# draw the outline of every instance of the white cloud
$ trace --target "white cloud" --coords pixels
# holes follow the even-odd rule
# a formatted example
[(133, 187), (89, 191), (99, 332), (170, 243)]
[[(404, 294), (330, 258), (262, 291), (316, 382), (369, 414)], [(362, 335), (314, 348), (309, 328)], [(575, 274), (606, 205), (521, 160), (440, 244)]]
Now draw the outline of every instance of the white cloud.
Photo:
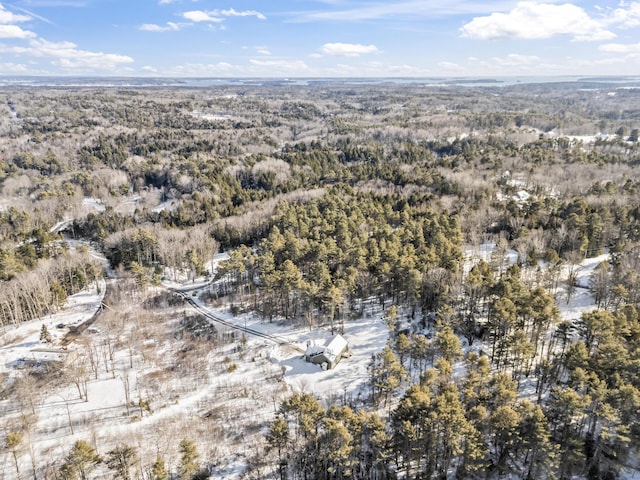
[(250, 59), (250, 64), (257, 67), (265, 68), (273, 75), (281, 74), (282, 73), (289, 74), (293, 72), (302, 72), (311, 70), (302, 60), (266, 60)]
[(4, 73), (22, 74), (26, 73), (30, 73), (34, 72), (30, 68), (23, 64), (9, 63), (0, 63), (0, 70)]
[(428, 73), (423, 69), (412, 65), (404, 64), (400, 65), (391, 65), (386, 68), (386, 73), (391, 76), (422, 76)]
[(172, 76), (190, 76), (194, 77), (213, 76), (238, 75), (242, 75), (242, 68), (226, 62), (219, 62), (214, 64), (189, 64), (179, 65), (163, 70), (161, 74)]
[(179, 31), (186, 24), (179, 24), (172, 22), (167, 22), (166, 26), (163, 26), (155, 24), (144, 24), (139, 27), (140, 30), (145, 31), (156, 32), (175, 31)]
[(493, 13), (488, 16), (475, 18), (460, 29), (463, 37), (487, 40), (488, 39), (544, 39), (562, 35), (572, 36), (574, 40), (604, 40), (614, 38), (615, 34), (605, 29), (601, 21), (591, 18), (582, 8), (568, 3), (559, 5), (529, 1), (525, 1), (517, 4), (515, 8), (507, 13)]
[[(312, 12), (292, 12), (293, 21), (303, 22), (328, 21), (344, 21), (348, 22), (374, 20), (389, 18), (405, 17), (411, 19), (440, 17), (450, 15), (468, 15), (486, 13), (492, 7), (496, 9), (513, 3), (507, 0), (478, 1), (458, 0), (430, 0), (386, 1), (363, 2), (361, 6), (339, 10), (320, 10)], [(346, 2), (329, 2), (340, 6)]]
[(23, 29), (16, 25), (0, 25), (0, 38), (17, 38), (24, 39), (37, 37), (34, 33)]
[(5, 7), (0, 3), (0, 24), (9, 24), (22, 22), (27, 21), (31, 19), (31, 17), (26, 15), (15, 14), (5, 9)]
[(364, 54), (379, 53), (378, 48), (374, 45), (351, 44), (345, 43), (326, 43), (320, 48), (320, 52), (326, 55), (335, 56), (339, 56), (356, 57)]
[(271, 51), (266, 47), (257, 47), (256, 50), (256, 52), (263, 55), (268, 56), (272, 55)]
[(197, 11), (188, 11), (183, 13), (182, 16), (186, 19), (190, 20), (194, 22), (211, 22), (215, 23), (222, 22), (222, 19), (218, 17), (212, 16), (211, 12), (208, 12), (196, 10)]
[(501, 66), (516, 67), (529, 66), (537, 63), (541, 60), (538, 56), (530, 55), (510, 54), (505, 57), (500, 58), (498, 57), (493, 57), (493, 59), (497, 64)]
[(611, 43), (607, 44), (599, 45), (598, 50), (605, 52), (614, 53), (622, 53), (626, 54), (630, 53), (633, 54), (640, 53), (640, 43), (632, 44), (628, 44)]
[(216, 12), (223, 16), (238, 16), (243, 17), (250, 16), (254, 16), (261, 20), (265, 20), (267, 16), (257, 11), (253, 10), (241, 11), (237, 11), (232, 8), (231, 9), (216, 11)]
[(631, 28), (640, 26), (640, 2), (634, 2), (627, 4), (623, 3), (611, 13), (607, 22), (611, 24), (616, 25), (622, 28)]
[[(13, 72), (46, 72), (33, 59), (49, 59), (51, 64), (60, 68), (86, 72), (105, 70), (113, 71), (116, 67), (120, 67), (125, 64), (133, 63), (133, 59), (129, 56), (111, 53), (93, 52), (79, 49), (76, 44), (67, 41), (57, 42), (51, 42), (39, 37), (36, 33), (23, 29), (15, 23), (36, 19), (49, 23), (48, 20), (24, 10), (22, 10), (30, 15), (15, 14), (9, 11), (0, 2), (0, 38), (15, 40), (9, 44), (0, 44), (0, 53), (16, 56), (21, 62), (31, 56), (29, 61), (22, 63), (4, 62), (0, 71)], [(54, 6), (72, 4), (76, 7), (79, 2), (53, 1), (47, 3), (48, 6)]]
[(225, 10), (210, 10), (212, 11), (197, 10), (184, 12), (182, 16), (187, 19), (196, 22), (207, 22), (218, 23), (223, 21), (223, 17), (247, 17), (254, 16), (259, 19), (263, 20), (267, 19), (265, 15), (255, 10), (237, 11), (232, 8)]
[(354, 76), (359, 70), (355, 67), (351, 65), (343, 64), (338, 64), (328, 69), (330, 75), (335, 76)]
[(444, 70), (458, 72), (462, 70), (462, 68), (459, 64), (451, 62), (444, 61), (438, 63), (438, 67)]
[(70, 42), (50, 42), (41, 38), (37, 38), (29, 41), (28, 46), (12, 46), (0, 45), (0, 53), (9, 53), (21, 56), (30, 56), (38, 58), (51, 58), (53, 64), (64, 68), (98, 70), (110, 70), (120, 65), (131, 63), (135, 61), (130, 57), (123, 55), (98, 52), (92, 52), (78, 49), (76, 45)]
[(88, 3), (88, 0), (23, 0), (22, 4), (23, 3), (30, 7), (66, 7), (79, 8), (86, 7)]

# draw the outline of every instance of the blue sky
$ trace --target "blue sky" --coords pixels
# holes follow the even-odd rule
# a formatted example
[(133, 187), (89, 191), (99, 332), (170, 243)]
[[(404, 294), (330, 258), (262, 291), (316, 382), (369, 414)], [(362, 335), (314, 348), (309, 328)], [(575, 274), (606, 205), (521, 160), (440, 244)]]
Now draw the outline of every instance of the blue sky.
[(640, 75), (640, 1), (594, 1), (418, 0), (391, 1), (371, 0), (77, 0), (0, 0), (0, 74), (240, 77), (384, 77), (547, 75)]

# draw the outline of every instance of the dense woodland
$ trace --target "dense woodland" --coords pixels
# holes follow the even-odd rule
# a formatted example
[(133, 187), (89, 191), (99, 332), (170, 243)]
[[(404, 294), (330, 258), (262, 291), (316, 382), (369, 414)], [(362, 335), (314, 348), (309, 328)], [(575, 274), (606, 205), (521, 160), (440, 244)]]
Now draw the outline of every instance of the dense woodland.
[[(257, 425), (263, 442), (245, 469), (245, 478), (314, 479), (475, 478), (617, 478), (624, 468), (638, 469), (640, 434), (640, 184), (640, 102), (637, 89), (590, 83), (523, 85), (485, 88), (372, 85), (265, 86), (124, 89), (5, 87), (0, 91), (0, 323), (5, 330), (59, 310), (68, 296), (97, 282), (106, 272), (92, 251), (105, 255), (112, 275), (138, 292), (128, 302), (180, 271), (191, 279), (207, 274), (207, 264), (218, 251), (230, 253), (215, 274), (211, 297), (239, 312), (254, 312), (265, 321), (342, 332), (346, 324), (376, 307), (383, 311), (390, 335), (386, 348), (371, 358), (366, 400), (316, 398), (306, 392), (289, 392), (270, 421)], [(187, 435), (176, 443), (180, 467), (170, 472), (160, 455), (145, 464), (135, 447), (123, 443), (98, 453), (89, 438), (75, 442), (68, 455), (40, 467), (31, 449), (33, 478), (88, 479), (97, 471), (106, 478), (134, 479), (207, 478), (206, 437), (197, 445)], [(5, 454), (14, 460), (18, 477), (27, 478), (16, 457), (28, 447), (28, 428), (8, 421), (2, 428)], [(563, 321), (559, 307), (580, 288), (588, 288), (597, 307), (577, 321)], [(576, 283), (579, 263), (608, 252), (587, 286)], [(490, 259), (468, 261), (464, 251), (487, 243), (496, 244)], [(5, 392), (18, 392), (7, 376), (1, 378)], [(507, 262), (507, 251), (517, 252), (516, 262)]]

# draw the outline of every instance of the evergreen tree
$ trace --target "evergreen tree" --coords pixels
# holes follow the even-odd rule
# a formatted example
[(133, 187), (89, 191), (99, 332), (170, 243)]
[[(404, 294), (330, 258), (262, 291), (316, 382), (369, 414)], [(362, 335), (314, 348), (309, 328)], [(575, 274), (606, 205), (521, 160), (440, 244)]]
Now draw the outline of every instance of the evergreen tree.
[(88, 480), (91, 472), (102, 460), (93, 447), (83, 440), (77, 440), (74, 444), (70, 452), (65, 458), (65, 462), (61, 467), (59, 472), (63, 480)]
[(369, 367), (373, 392), (373, 403), (377, 405), (381, 397), (383, 398), (386, 406), (390, 394), (399, 387), (406, 376), (406, 372), (392, 349), (387, 346), (380, 352), (372, 357), (371, 363)]
[(430, 415), (427, 424), (430, 431), (431, 442), (427, 457), (427, 473), (438, 478), (446, 478), (449, 470), (452, 465), (465, 450), (467, 437), (471, 433), (469, 423), (466, 418), (463, 406), (460, 400), (458, 389), (454, 384), (450, 384), (445, 387), (444, 391), (435, 397)]
[(385, 321), (389, 330), (392, 332), (396, 329), (396, 324), (399, 320), (399, 315), (398, 310), (396, 305), (391, 305), (385, 313)]
[(169, 473), (166, 468), (164, 460), (161, 456), (158, 456), (152, 466), (151, 471), (151, 480), (169, 480)]
[(588, 397), (581, 395), (572, 388), (566, 388), (554, 387), (550, 394), (546, 415), (550, 423), (554, 441), (560, 445), (558, 467), (560, 478), (567, 478), (575, 472), (580, 470), (585, 465), (584, 448), (584, 441), (581, 437), (584, 424), (584, 410), (589, 400)]
[(390, 468), (392, 462), (390, 456), (390, 450), (391, 438), (385, 427), (383, 420), (375, 413), (369, 413), (359, 410), (354, 435), (355, 451), (353, 457), (359, 460), (356, 464), (356, 469), (353, 476), (356, 478), (376, 478), (383, 479), (392, 478), (392, 474)]
[(4, 448), (10, 452), (11, 452), (13, 458), (17, 476), (18, 479), (20, 479), (20, 467), (18, 458), (18, 454), (23, 447), (23, 439), (21, 434), (17, 432), (11, 432), (6, 436), (5, 441)]
[(499, 297), (493, 304), (492, 312), (489, 318), (489, 326), (492, 343), (491, 356), (492, 361), (499, 365), (506, 353), (505, 349), (499, 347), (504, 347), (502, 340), (508, 337), (515, 326), (516, 318), (516, 306), (512, 300), (508, 297)]
[(540, 406), (525, 401), (520, 404), (523, 411), (524, 418), (521, 424), (520, 436), (523, 447), (523, 452), (519, 454), (526, 469), (526, 480), (534, 480), (540, 478), (553, 478), (557, 463), (557, 447), (552, 441), (548, 422)]
[(414, 335), (411, 337), (412, 343), (410, 353), (412, 362), (418, 361), (419, 374), (424, 374), (424, 369), (427, 363), (427, 359), (432, 353), (431, 345), (429, 341), (425, 336), (421, 335)]
[(493, 413), (490, 418), (490, 423), (492, 435), (492, 440), (495, 456), (494, 464), (501, 475), (508, 475), (516, 468), (512, 461), (512, 453), (518, 448), (519, 438), (519, 428), (522, 420), (518, 412), (512, 406), (499, 406)]
[(405, 363), (405, 359), (409, 357), (411, 352), (412, 344), (410, 338), (406, 334), (402, 333), (396, 338), (395, 345), (395, 349), (398, 353), (400, 364), (404, 367)]
[(138, 461), (138, 456), (134, 447), (122, 444), (107, 453), (107, 457), (105, 461), (109, 469), (114, 471), (115, 478), (118, 478), (122, 480), (132, 480), (132, 469)]
[(48, 329), (44, 323), (41, 328), (40, 335), (40, 341), (43, 342), (47, 343), (51, 343), (53, 339)]
[(427, 388), (419, 385), (413, 385), (408, 388), (391, 417), (393, 430), (393, 449), (397, 462), (398, 457), (402, 459), (400, 466), (406, 469), (409, 478), (414, 467), (420, 471), (427, 440), (428, 439), (426, 426), (431, 409), (432, 398), (431, 393)]
[(352, 455), (354, 450), (353, 443), (353, 437), (348, 426), (338, 419), (332, 418), (324, 418), (322, 428), (322, 434), (319, 438), (319, 459), (322, 467), (317, 478), (338, 479), (351, 477), (355, 466), (355, 460)]
[(445, 326), (438, 329), (435, 336), (436, 340), (436, 347), (442, 357), (450, 363), (453, 363), (462, 357), (462, 347), (459, 339), (450, 326)]
[(199, 462), (198, 464), (199, 456), (195, 444), (189, 440), (183, 438), (179, 445), (180, 461), (178, 467), (178, 478), (181, 480), (192, 480), (199, 470)]
[(288, 463), (286, 449), (288, 447), (290, 439), (289, 434), (289, 426), (285, 419), (281, 416), (277, 416), (271, 424), (267, 436), (268, 451), (273, 449), (277, 450), (278, 460), (278, 468), (281, 480), (286, 480), (286, 471)]

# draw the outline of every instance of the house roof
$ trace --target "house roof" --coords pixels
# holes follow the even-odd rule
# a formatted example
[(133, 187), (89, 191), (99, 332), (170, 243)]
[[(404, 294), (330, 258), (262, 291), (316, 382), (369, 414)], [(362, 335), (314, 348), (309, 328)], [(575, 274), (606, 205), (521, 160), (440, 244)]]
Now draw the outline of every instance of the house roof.
[(43, 348), (38, 348), (30, 350), (31, 356), (31, 360), (39, 362), (60, 362), (64, 363), (70, 358), (70, 354), (75, 353), (73, 350), (51, 349)]
[(313, 357), (319, 355), (323, 355), (330, 361), (332, 361), (344, 351), (348, 345), (348, 343), (346, 339), (340, 335), (336, 335), (329, 339), (325, 345), (318, 345), (312, 344), (308, 345), (305, 354), (308, 357)]
[(335, 335), (329, 342), (325, 347), (328, 353), (335, 355), (338, 355), (342, 353), (346, 347), (347, 347), (348, 343), (346, 339), (340, 335)]

